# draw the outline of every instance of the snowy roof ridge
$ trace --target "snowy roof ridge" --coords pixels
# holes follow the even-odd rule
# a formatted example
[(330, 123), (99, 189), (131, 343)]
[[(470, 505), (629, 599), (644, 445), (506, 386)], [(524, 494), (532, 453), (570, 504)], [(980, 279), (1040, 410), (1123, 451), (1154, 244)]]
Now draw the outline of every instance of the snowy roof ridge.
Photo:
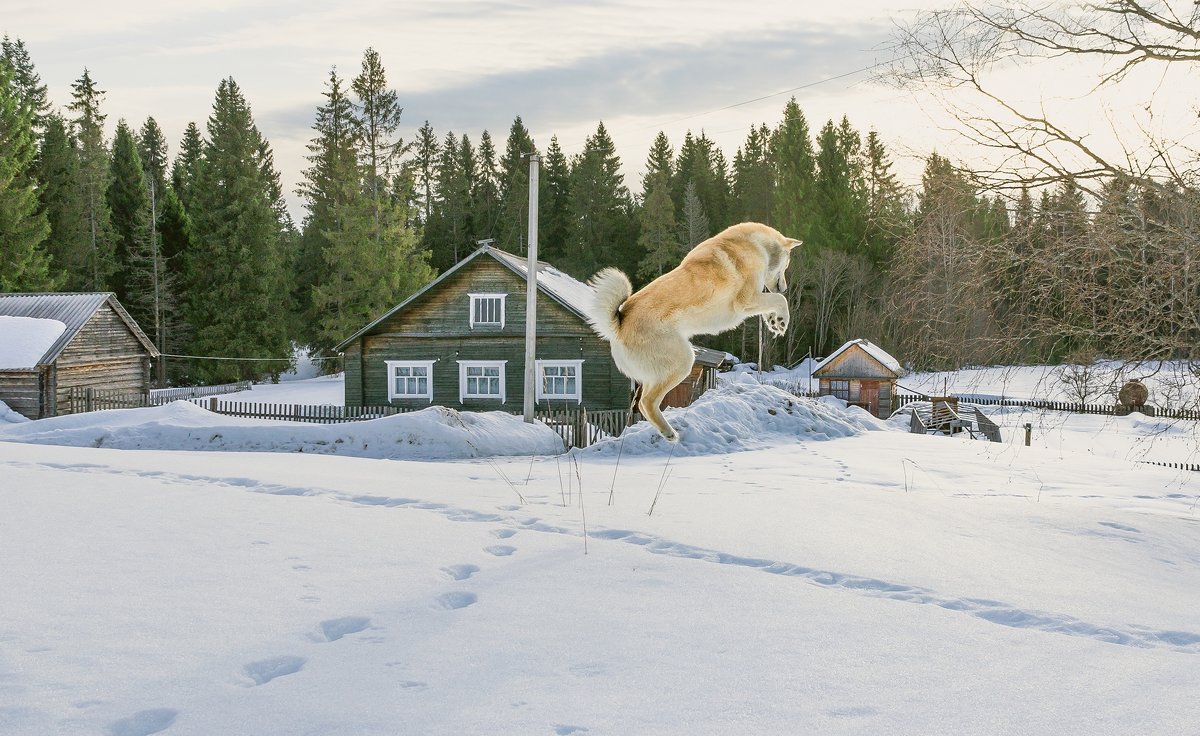
[[(587, 285), (546, 262), (537, 260), (537, 280), (538, 288), (554, 298), (582, 318), (586, 320), (586, 311), (593, 296), (593, 290)], [(493, 255), (517, 272), (524, 278), (528, 278), (528, 260), (493, 246), (483, 246)]]
[(858, 345), (874, 359), (899, 376), (903, 374), (903, 369), (898, 360), (881, 348), (864, 338), (856, 338), (848, 341), (815, 366), (814, 371), (828, 365), (843, 353), (853, 346)]

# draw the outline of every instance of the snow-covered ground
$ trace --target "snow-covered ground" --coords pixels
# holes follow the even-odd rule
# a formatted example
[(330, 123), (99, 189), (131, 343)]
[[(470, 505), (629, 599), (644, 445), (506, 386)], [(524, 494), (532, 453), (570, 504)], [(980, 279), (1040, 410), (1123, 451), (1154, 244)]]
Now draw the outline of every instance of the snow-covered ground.
[[(1140, 418), (1083, 417), (1049, 423), (1027, 449), (1006, 426), (1004, 444), (914, 435), (833, 401), (796, 400), (771, 388), (737, 380), (668, 416), (684, 439), (674, 448), (640, 425), (619, 439), (566, 455), (544, 455), (537, 431), (463, 432), (475, 449), (460, 460), (390, 460), (279, 451), (302, 430), (284, 422), (236, 422), (177, 407), (94, 414), (59, 428), (45, 420), (8, 425), (0, 439), (0, 734), (154, 734), (1196, 734), (1200, 728), (1200, 474), (1137, 464), (1124, 445), (1173, 434), (1171, 453), (1189, 448), (1190, 425), (1159, 426)], [(213, 427), (222, 427), (221, 451), (183, 452)], [(452, 424), (453, 413), (429, 413), (429, 431)], [(112, 449), (117, 437), (140, 436), (140, 450)], [(325, 442), (363, 429), (335, 424)], [(526, 441), (528, 457), (501, 456)]]

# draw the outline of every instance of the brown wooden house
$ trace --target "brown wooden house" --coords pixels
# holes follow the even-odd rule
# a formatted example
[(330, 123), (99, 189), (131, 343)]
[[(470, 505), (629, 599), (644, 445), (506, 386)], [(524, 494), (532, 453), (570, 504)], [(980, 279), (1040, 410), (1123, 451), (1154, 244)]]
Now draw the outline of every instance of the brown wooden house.
[[(336, 346), (343, 353), (345, 369), (345, 402), (347, 406), (395, 405), (418, 409), (434, 404), (472, 411), (502, 410), (519, 413), (523, 407), (527, 260), (490, 245), (482, 246), (431, 283)], [(594, 333), (584, 314), (592, 295), (590, 287), (546, 263), (539, 262), (537, 269), (536, 405), (541, 409), (628, 410), (632, 385), (613, 362), (609, 345)], [(713, 382), (715, 370), (699, 360), (695, 376), (680, 386), (679, 405), (685, 405)], [(721, 362), (725, 354), (717, 353), (706, 360)]]
[(893, 412), (896, 380), (904, 373), (898, 361), (884, 350), (864, 339), (856, 339), (847, 342), (822, 361), (811, 375), (819, 380), (819, 394), (832, 395), (867, 409), (876, 417), (887, 418)]
[[(110, 390), (144, 394), (150, 389), (150, 361), (159, 355), (153, 344), (111, 292), (91, 293), (0, 293), (0, 397), (0, 399), (20, 414), (35, 419), (71, 412), (68, 397), (73, 390)], [(15, 354), (18, 333), (29, 334), (27, 328), (35, 320), (38, 334), (47, 336), (45, 350), (39, 357), (25, 356), (28, 365), (12, 365), (12, 360), (4, 360), (6, 347)], [(43, 329), (47, 324), (55, 329), (48, 331)]]

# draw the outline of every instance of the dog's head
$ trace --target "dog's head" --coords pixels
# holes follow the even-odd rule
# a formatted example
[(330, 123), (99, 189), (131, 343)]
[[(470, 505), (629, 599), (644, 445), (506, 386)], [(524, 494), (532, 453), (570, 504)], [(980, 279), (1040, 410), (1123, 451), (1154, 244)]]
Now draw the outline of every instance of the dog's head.
[(767, 240), (766, 248), (768, 259), (766, 278), (766, 288), (777, 293), (782, 293), (786, 291), (786, 272), (790, 263), (790, 257), (793, 249), (801, 245), (803, 241), (787, 237), (776, 231), (772, 230), (773, 237)]

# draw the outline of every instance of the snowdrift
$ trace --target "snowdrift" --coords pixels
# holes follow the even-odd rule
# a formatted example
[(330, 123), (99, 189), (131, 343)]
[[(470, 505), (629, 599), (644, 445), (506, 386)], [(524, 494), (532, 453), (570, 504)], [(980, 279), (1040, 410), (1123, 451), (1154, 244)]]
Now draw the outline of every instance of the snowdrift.
[(834, 397), (815, 399), (799, 398), (774, 386), (759, 384), (751, 374), (734, 375), (723, 380), (716, 389), (708, 391), (689, 407), (666, 410), (664, 415), (680, 435), (679, 445), (673, 449), (649, 423), (643, 421), (625, 431), (623, 446), (620, 438), (607, 439), (585, 450), (600, 454), (630, 454), (673, 453), (679, 456), (719, 454), (757, 449), (800, 441), (820, 441), (857, 435), (867, 431), (888, 429), (887, 425), (859, 407), (853, 407)]
[(442, 407), (431, 407), (417, 412), (358, 422), (326, 425), (229, 417), (215, 414), (184, 400), (159, 407), (104, 411), (72, 415), (0, 427), (0, 441), (72, 446), (128, 449), (319, 453), (382, 459), (454, 459), (508, 455), (537, 455), (562, 453), (564, 444), (555, 432), (542, 424), (525, 424), (522, 419), (502, 412), (462, 413)]
[(1, 400), (0, 403), (0, 427), (7, 423), (21, 423), (28, 422), (28, 419), (14, 410)]

